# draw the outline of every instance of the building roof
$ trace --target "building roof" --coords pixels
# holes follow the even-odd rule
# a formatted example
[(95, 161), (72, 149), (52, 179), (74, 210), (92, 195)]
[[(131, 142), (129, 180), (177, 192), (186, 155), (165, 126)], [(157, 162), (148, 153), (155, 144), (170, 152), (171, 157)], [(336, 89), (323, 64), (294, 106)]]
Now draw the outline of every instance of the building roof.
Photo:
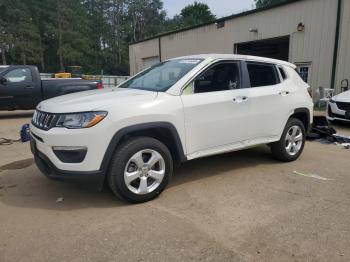
[(280, 3), (272, 5), (267, 7), (259, 8), (228, 16), (220, 18), (211, 22), (201, 24), (193, 26), (187, 27), (172, 31), (167, 32), (150, 37), (137, 41), (130, 43), (130, 45), (131, 45), (143, 42), (161, 37), (178, 33), (198, 28), (209, 25), (215, 24), (220, 22), (237, 18), (268, 10), (282, 6), (301, 1), (305, 1), (303, 0), (285, 0)]
[(180, 57), (178, 57), (170, 59), (170, 60), (179, 59), (204, 59), (223, 60), (227, 59), (234, 60), (242, 60), (249, 61), (262, 62), (280, 65), (284, 65), (289, 66), (293, 68), (297, 67), (293, 64), (285, 61), (274, 59), (264, 57), (252, 56), (245, 55), (229, 54), (199, 54), (197, 55), (192, 55)]

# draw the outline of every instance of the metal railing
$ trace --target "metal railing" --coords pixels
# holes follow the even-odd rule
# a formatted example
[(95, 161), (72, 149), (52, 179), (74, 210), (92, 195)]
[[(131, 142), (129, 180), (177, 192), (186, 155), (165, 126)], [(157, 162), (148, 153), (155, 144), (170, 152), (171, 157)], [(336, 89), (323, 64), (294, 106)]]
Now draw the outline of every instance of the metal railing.
[(109, 88), (114, 87), (120, 84), (125, 81), (130, 77), (128, 76), (113, 76), (105, 75), (103, 76), (102, 77), (102, 82), (105, 88)]
[(40, 73), (41, 79), (50, 79), (52, 74), (48, 73)]
[[(116, 86), (127, 80), (130, 77), (128, 76), (120, 76), (106, 75), (101, 76), (102, 82), (105, 88), (111, 88)], [(51, 79), (51, 75), (53, 74), (47, 73), (40, 73), (41, 79)]]

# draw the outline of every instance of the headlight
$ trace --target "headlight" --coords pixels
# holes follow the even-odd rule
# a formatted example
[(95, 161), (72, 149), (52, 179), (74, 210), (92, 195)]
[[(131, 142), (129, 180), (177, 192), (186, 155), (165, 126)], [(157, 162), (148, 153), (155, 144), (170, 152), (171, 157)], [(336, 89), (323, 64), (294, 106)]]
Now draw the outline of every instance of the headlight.
[(337, 102), (332, 99), (331, 100), (330, 98), (329, 103), (335, 103)]
[(56, 124), (56, 127), (64, 127), (72, 129), (93, 127), (101, 121), (107, 116), (107, 112), (83, 112), (85, 113), (80, 113), (64, 114), (60, 115)]

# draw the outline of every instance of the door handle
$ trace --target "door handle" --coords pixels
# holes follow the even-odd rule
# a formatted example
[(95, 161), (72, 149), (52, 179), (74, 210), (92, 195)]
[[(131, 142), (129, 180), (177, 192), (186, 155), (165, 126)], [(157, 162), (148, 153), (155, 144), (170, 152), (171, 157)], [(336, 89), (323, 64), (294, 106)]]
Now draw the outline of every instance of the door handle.
[(29, 85), (24, 87), (27, 89), (34, 89), (36, 87), (32, 86)]
[(241, 96), (233, 98), (233, 102), (237, 103), (241, 103), (247, 101), (248, 99), (248, 97), (246, 96)]

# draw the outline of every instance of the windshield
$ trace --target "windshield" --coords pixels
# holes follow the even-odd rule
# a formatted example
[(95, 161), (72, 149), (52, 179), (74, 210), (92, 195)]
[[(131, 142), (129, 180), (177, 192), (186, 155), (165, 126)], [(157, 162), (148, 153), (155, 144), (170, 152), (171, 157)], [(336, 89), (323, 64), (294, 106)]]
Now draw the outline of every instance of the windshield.
[(7, 66), (0, 66), (0, 72), (1, 72), (8, 68)]
[(162, 92), (166, 91), (196, 66), (204, 59), (178, 59), (176, 60), (171, 60), (160, 63), (148, 69), (132, 78), (119, 86), (119, 88), (126, 88), (146, 90), (153, 91), (158, 91)]

